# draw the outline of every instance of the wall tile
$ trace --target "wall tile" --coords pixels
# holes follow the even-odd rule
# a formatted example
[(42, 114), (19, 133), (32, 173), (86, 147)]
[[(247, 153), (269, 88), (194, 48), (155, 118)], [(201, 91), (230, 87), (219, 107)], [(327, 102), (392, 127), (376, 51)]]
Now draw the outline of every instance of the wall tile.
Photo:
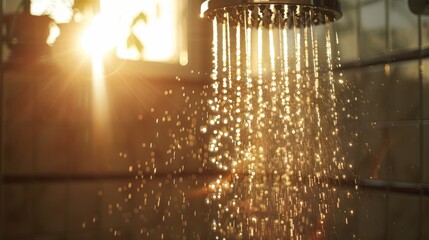
[(420, 126), (402, 126), (392, 128), (389, 137), (390, 147), (390, 151), (388, 157), (390, 158), (391, 170), (391, 176), (388, 178), (395, 181), (420, 182), (421, 180), (421, 165), (420, 161), (421, 157), (420, 148), (421, 150), (420, 141)]
[(342, 84), (338, 84), (336, 87), (336, 94), (338, 110), (339, 115), (339, 119), (344, 120), (351, 120), (356, 118), (361, 119), (362, 117), (361, 109), (360, 108), (362, 104), (362, 95), (360, 87), (361, 81), (359, 73), (355, 68), (350, 70), (345, 70), (340, 73), (342, 74), (341, 79), (345, 82)]
[(391, 64), (389, 72), (387, 87), (388, 94), (387, 96), (388, 120), (403, 120), (407, 119), (411, 120), (420, 119), (422, 110), (421, 101), (421, 86), (420, 81), (418, 61), (411, 61), (409, 62), (404, 62)]
[(74, 125), (88, 123), (90, 120), (91, 115), (90, 111), (91, 83), (90, 79), (72, 79), (64, 75), (53, 72), (52, 74), (40, 79), (38, 79), (34, 89), (35, 100), (34, 113), (35, 111), (34, 121), (38, 123), (48, 123), (55, 124)]
[(382, 142), (375, 146), (375, 150), (377, 158), (381, 164), (380, 171), (384, 170), (386, 175), (383, 174), (386, 180), (415, 182), (419, 182), (421, 178), (420, 153), (420, 128), (417, 126), (399, 126), (395, 127), (380, 127), (380, 131), (384, 132)]
[(423, 182), (427, 184), (429, 184), (429, 126), (427, 123), (424, 127), (422, 142), (423, 140), (423, 154), (422, 159), (423, 164), (422, 168), (423, 172)]
[(394, 52), (401, 51), (410, 50), (414, 50), (419, 48), (418, 32), (418, 16), (414, 14), (409, 10), (408, 5), (408, 1), (398, 0), (388, 0), (389, 8), (389, 38), (390, 36), (389, 50)]
[(70, 132), (61, 125), (45, 125), (39, 124), (36, 133), (34, 142), (35, 150), (35, 171), (38, 173), (64, 173), (68, 172), (68, 164), (70, 160), (68, 154), (69, 140), (69, 136)]
[(330, 229), (326, 233), (326, 239), (359, 239), (359, 230), (360, 206), (359, 206), (362, 200), (359, 192), (354, 189), (340, 189), (335, 196), (336, 196), (340, 199), (340, 203), (339, 208), (333, 208), (327, 217), (327, 222), (326, 229)]
[(421, 38), (422, 44), (422, 48), (428, 48), (429, 46), (429, 16), (424, 15), (422, 16), (421, 17), (421, 26), (422, 40)]
[[(427, 120), (429, 120), (429, 60), (423, 60), (423, 63), (421, 67), (422, 71), (423, 79), (423, 107), (422, 105), (423, 113), (423, 118)], [(428, 31), (429, 33), (429, 28)]]
[(97, 158), (91, 158), (91, 148), (90, 129), (83, 128), (76, 126), (68, 128), (68, 132), (64, 129), (68, 136), (67, 144), (68, 146), (66, 151), (67, 159), (67, 169), (69, 173), (94, 173), (100, 170), (99, 162)]
[(34, 92), (35, 84), (34, 82), (28, 80), (22, 73), (17, 73), (13, 72), (11, 73), (4, 73), (4, 102), (3, 104), (4, 108), (3, 110), (5, 125), (8, 126), (8, 123), (17, 124), (31, 124), (33, 120), (34, 116), (34, 102), (35, 96)]
[(32, 205), (32, 211), (31, 213), (35, 234), (44, 236), (55, 233), (64, 233), (66, 228), (67, 206), (66, 185), (63, 183), (35, 183), (30, 186)]
[(388, 134), (388, 129), (384, 128), (376, 128), (369, 124), (362, 123), (360, 130), (361, 130), (359, 138), (360, 139), (359, 150), (361, 151), (356, 160), (355, 166), (355, 170), (357, 174), (360, 178), (367, 179), (387, 179), (389, 175), (389, 164), (387, 155), (389, 151), (389, 142), (387, 138)]
[[(429, 226), (429, 215), (427, 214), (422, 214), (421, 231), (422, 231), (421, 236), (422, 236), (421, 239), (429, 239), (429, 228), (426, 226)], [(424, 213), (425, 213), (429, 212), (429, 197), (422, 197), (423, 199), (422, 198), (423, 205), (422, 203), (422, 208), (421, 212)]]
[(378, 0), (376, 1), (361, 1), (360, 22), (361, 20), (360, 41), (361, 57), (364, 59), (383, 55), (386, 51), (387, 48), (386, 43), (386, 10), (385, 8), (386, 4), (385, 0)]
[(362, 191), (361, 199), (361, 203), (357, 211), (359, 224), (359, 239), (372, 240), (384, 239), (386, 235), (386, 216), (387, 212), (386, 199), (386, 195), (382, 192), (371, 191), (365, 192)]
[(72, 182), (68, 184), (67, 193), (67, 230), (76, 234), (87, 234), (96, 231), (100, 231), (99, 227), (101, 206), (101, 199), (102, 195), (101, 188), (101, 183), (95, 182), (85, 182)]
[(420, 227), (419, 223), (420, 219), (420, 196), (414, 196), (395, 194), (391, 193), (388, 201), (389, 209), (387, 215), (387, 239), (397, 240), (408, 239), (418, 239)]
[(106, 238), (101, 238), (101, 234), (96, 231), (87, 231), (84, 233), (80, 233), (70, 232), (66, 237), (67, 240), (89, 240), (100, 239), (104, 239)]
[(181, 239), (186, 236), (187, 239), (192, 239), (199, 238), (204, 239), (207, 237), (209, 226), (207, 221), (208, 205), (205, 204), (205, 193), (202, 188), (207, 179), (203, 178), (197, 182), (195, 179), (186, 177), (181, 178), (172, 176), (165, 179), (161, 178), (152, 180), (136, 180), (116, 182), (104, 182), (103, 187), (102, 208), (101, 212), (102, 226), (104, 234), (108, 229), (107, 236), (112, 236), (115, 230), (120, 233), (123, 239), (160, 239), (163, 234), (166, 239)]
[(344, 62), (352, 62), (356, 61), (359, 57), (358, 31), (358, 15), (356, 11), (358, 1), (352, 1), (343, 0), (341, 3), (341, 9), (343, 14), (342, 18), (337, 21), (336, 28), (338, 32), (340, 43), (339, 48), (341, 56), (341, 60)]
[[(112, 136), (112, 156), (119, 160), (106, 160), (102, 166), (110, 166), (109, 169), (126, 169), (139, 163), (152, 165), (151, 154), (155, 154), (156, 163), (158, 172), (174, 172), (180, 169), (188, 171), (198, 171), (202, 163), (195, 157), (198, 157), (197, 145), (203, 145), (201, 138), (206, 137), (201, 135), (199, 128), (203, 112), (197, 109), (196, 105), (200, 103), (200, 93), (202, 89), (202, 83), (182, 82), (164, 82), (116, 79), (109, 83), (112, 122), (111, 132)], [(187, 143), (190, 134), (189, 130), (194, 131), (197, 139), (194, 143)], [(119, 159), (117, 156), (126, 154), (126, 158)], [(181, 150), (170, 151), (180, 146)]]
[(9, 127), (4, 129), (4, 149), (3, 172), (5, 175), (20, 174), (26, 174), (33, 173), (34, 171), (35, 148), (34, 143), (34, 127), (32, 126), (20, 125), (22, 126)]
[(371, 66), (362, 70), (361, 76), (357, 88), (362, 91), (361, 101), (361, 109), (364, 120), (375, 121), (413, 120), (418, 119), (421, 113), (420, 95), (420, 84), (418, 70), (418, 61), (412, 61), (410, 62), (398, 63), (387, 65), (373, 67)]
[[(363, 98), (360, 87), (362, 83), (359, 72), (354, 69), (343, 71), (343, 77), (344, 83), (336, 87), (337, 97), (338, 114), (341, 138), (340, 136), (343, 149), (347, 160), (346, 165), (352, 164), (356, 166), (360, 163), (356, 161), (363, 159), (368, 154), (365, 150), (367, 145), (361, 146), (363, 134), (362, 126), (364, 117), (368, 118), (368, 115), (364, 115), (362, 112), (363, 104)], [(355, 168), (353, 170), (347, 173), (347, 175), (353, 175), (353, 171), (356, 175)], [(352, 142), (352, 146), (348, 145)]]
[(421, 177), (420, 150), (420, 130), (419, 126), (397, 126), (395, 127), (383, 126), (379, 124), (372, 127), (365, 128), (361, 134), (361, 150), (364, 155), (360, 158), (355, 166), (357, 172), (360, 177), (365, 178), (413, 182), (420, 182)]
[(361, 81), (358, 87), (362, 92), (361, 100), (362, 99), (361, 105), (362, 119), (364, 121), (376, 121), (387, 120), (389, 108), (388, 95), (389, 97), (389, 90), (387, 86), (389, 81), (386, 75), (385, 70), (385, 66), (371, 66), (362, 70), (361, 69), (360, 81)]
[(29, 190), (27, 185), (21, 184), (6, 184), (2, 190), (4, 195), (2, 209), (3, 213), (3, 218), (0, 222), (2, 224), (5, 231), (2, 236), (6, 239), (18, 239), (18, 237), (27, 236), (32, 234), (34, 228), (32, 224), (31, 213), (31, 207), (32, 205)]

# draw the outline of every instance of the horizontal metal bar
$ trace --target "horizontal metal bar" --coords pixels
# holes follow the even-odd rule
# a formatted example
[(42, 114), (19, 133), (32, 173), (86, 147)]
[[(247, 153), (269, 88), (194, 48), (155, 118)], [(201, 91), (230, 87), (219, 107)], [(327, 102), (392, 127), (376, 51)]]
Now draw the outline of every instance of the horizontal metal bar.
[(342, 63), (341, 67), (340, 67), (335, 70), (346, 70), (367, 67), (377, 65), (387, 64), (397, 62), (413, 60), (421, 59), (429, 57), (429, 47), (421, 50), (415, 50), (399, 52), (392, 53), (381, 56), (379, 56), (353, 62)]
[(429, 196), (429, 184), (419, 183), (399, 182), (395, 181), (379, 180), (374, 180), (367, 179), (360, 181), (359, 185), (361, 189), (384, 191), (390, 192), (407, 194), (416, 195), (420, 195)]
[(414, 127), (423, 126), (429, 126), (429, 120), (397, 120), (395, 121), (372, 121), (371, 124), (374, 128), (378, 128), (395, 127), (416, 126)]
[[(7, 175), (2, 178), (4, 184), (18, 184), (41, 183), (57, 183), (87, 181), (108, 181), (145, 179), (149, 180), (175, 178), (189, 178), (193, 177), (202, 178), (214, 178), (220, 175), (226, 176), (230, 173), (218, 171), (206, 172), (208, 173), (185, 172), (173, 174), (174, 173), (163, 173), (149, 174), (141, 176), (137, 176), (131, 173), (103, 174), (82, 174), (64, 175), (60, 174), (20, 175)], [(354, 179), (334, 179), (326, 178), (322, 180), (329, 183), (332, 186), (354, 189), (357, 187), (362, 190), (374, 190), (405, 194), (429, 196), (429, 184), (419, 183), (400, 182), (396, 181), (378, 180), (365, 179), (358, 181)], [(305, 182), (305, 179), (301, 181)]]

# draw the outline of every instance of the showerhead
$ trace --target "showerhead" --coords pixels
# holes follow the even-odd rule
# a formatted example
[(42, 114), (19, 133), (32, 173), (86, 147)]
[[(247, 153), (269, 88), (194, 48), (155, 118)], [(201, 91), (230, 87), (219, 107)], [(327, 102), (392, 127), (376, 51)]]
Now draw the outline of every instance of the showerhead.
[(235, 20), (234, 15), (239, 15), (244, 11), (249, 13), (248, 16), (252, 26), (258, 25), (267, 26), (271, 24), (281, 24), (290, 27), (294, 25), (298, 27), (312, 25), (323, 24), (340, 18), (342, 14), (338, 0), (206, 0), (201, 6), (201, 16), (213, 19), (217, 16), (227, 13), (232, 15)]

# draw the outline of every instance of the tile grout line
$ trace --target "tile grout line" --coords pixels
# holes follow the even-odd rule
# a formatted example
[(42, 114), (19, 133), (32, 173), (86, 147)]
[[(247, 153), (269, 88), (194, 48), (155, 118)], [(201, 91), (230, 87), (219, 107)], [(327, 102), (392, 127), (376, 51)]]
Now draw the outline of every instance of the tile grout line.
[[(3, 59), (3, 41), (0, 45), (0, 240), (4, 240), (4, 224), (3, 226), (4, 220), (3, 222), (4, 216), (4, 205), (3, 201), (4, 197), (3, 190), (4, 186), (3, 181), (3, 165), (4, 167), (3, 160), (4, 159), (3, 152), (3, 121), (4, 123), (3, 114), (3, 95), (4, 97), (3, 90), (3, 70), (4, 66)], [(0, 0), (0, 32), (3, 36), (3, 0)]]
[[(419, 67), (418, 71), (419, 75), (420, 91), (420, 182), (424, 184), (424, 162), (423, 158), (424, 150), (424, 108), (423, 109), (424, 103), (424, 94), (423, 71), (423, 62), (421, 56), (418, 61), (419, 61), (418, 67)], [(423, 193), (421, 193), (419, 200), (419, 231), (418, 233), (419, 239), (423, 239), (423, 229), (422, 225), (423, 221), (423, 211), (422, 213), (423, 205)], [(423, 48), (422, 39), (422, 21), (421, 16), (418, 16), (418, 46), (420, 53)]]
[[(384, 0), (385, 8), (385, 26), (384, 33), (386, 37), (385, 36), (385, 41), (384, 54), (388, 53), (389, 51), (389, 45), (390, 39), (389, 34), (390, 36), (389, 25), (390, 27), (389, 18), (389, 0)], [(384, 229), (385, 233), (384, 235), (385, 239), (389, 239), (390, 235), (389, 234), (389, 223), (390, 215), (389, 210), (390, 200), (390, 196), (391, 192), (389, 188), (388, 187), (385, 191), (386, 203), (384, 208), (385, 210), (385, 220), (384, 218), (385, 224)], [(391, 158), (389, 154), (387, 157), (388, 166), (390, 165), (391, 167)], [(384, 75), (387, 81), (391, 77), (387, 76), (386, 75), (386, 71), (384, 71)], [(389, 179), (391, 175), (390, 171), (387, 171), (387, 176)], [(384, 99), (387, 100), (388, 102), (388, 99)]]

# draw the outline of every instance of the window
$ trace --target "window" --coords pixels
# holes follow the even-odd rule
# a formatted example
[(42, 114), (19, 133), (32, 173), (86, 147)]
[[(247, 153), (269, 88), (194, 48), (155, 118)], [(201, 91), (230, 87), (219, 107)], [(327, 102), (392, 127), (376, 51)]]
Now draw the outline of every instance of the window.
[(142, 60), (158, 62), (179, 63), (182, 65), (187, 65), (187, 53), (185, 45), (186, 35), (184, 19), (185, 19), (185, 1), (169, 0), (154, 0), (150, 1), (144, 0), (124, 0), (120, 1), (114, 0), (101, 0), (100, 5), (101, 13), (105, 14), (115, 22), (120, 30), (117, 45), (117, 56), (124, 59), (138, 60)]
[[(98, 44), (110, 44), (110, 47), (115, 49), (117, 55), (120, 59), (178, 64), (187, 65), (188, 61), (187, 42), (186, 15), (187, 1), (167, 0), (99, 0), (99, 12), (94, 16), (86, 16), (93, 13), (83, 11), (78, 14), (85, 15), (85, 19), (91, 18), (91, 21), (97, 21), (94, 31), (98, 28), (103, 33), (94, 32), (91, 36), (93, 42), (98, 41)], [(73, 8), (74, 0), (32, 0), (31, 11), (32, 15), (48, 15), (58, 23), (67, 23), (78, 18)]]

